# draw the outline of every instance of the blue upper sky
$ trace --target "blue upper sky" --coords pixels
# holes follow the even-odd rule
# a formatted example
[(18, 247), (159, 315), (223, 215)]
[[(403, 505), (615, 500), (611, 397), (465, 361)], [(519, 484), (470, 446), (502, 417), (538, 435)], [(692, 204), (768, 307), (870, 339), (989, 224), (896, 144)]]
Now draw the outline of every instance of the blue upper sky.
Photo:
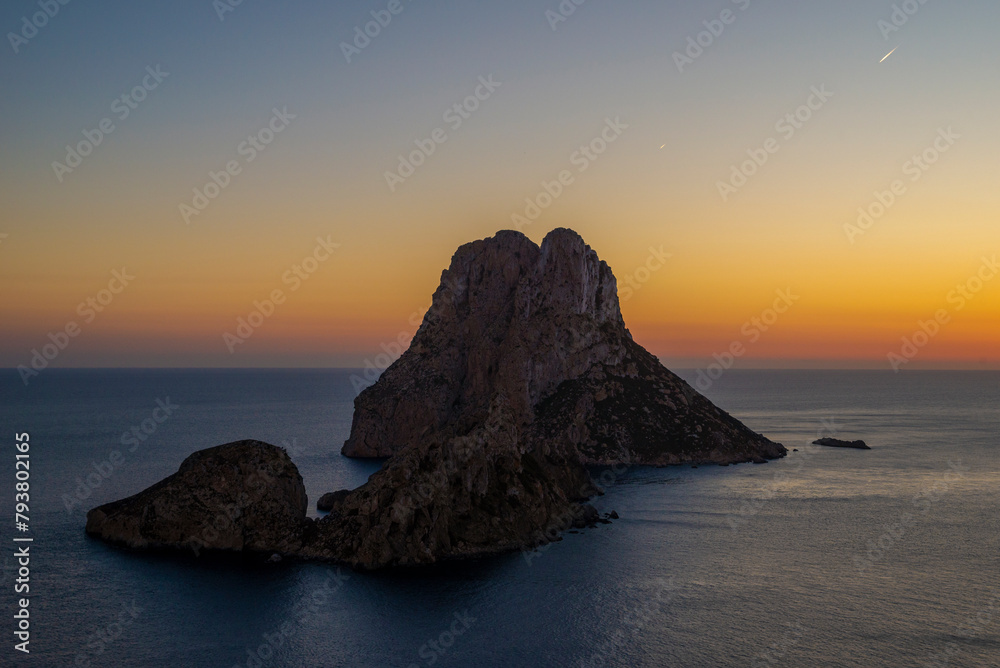
[[(659, 273), (625, 310), (661, 340), (660, 354), (695, 357), (725, 346), (756, 303), (793, 280), (813, 286), (816, 305), (794, 336), (849, 320), (859, 333), (853, 355), (871, 358), (900, 337), (964, 271), (972, 255), (998, 246), (1000, 152), (997, 30), (1000, 6), (995, 0), (862, 1), (724, 0), (680, 2), (569, 0), (442, 3), (425, 0), (367, 0), (363, 2), (186, 0), (162, 3), (13, 0), (0, 7), (0, 207), (3, 211), (0, 282), (8, 322), (19, 322), (0, 358), (14, 363), (114, 267), (129, 261), (150, 277), (142, 303), (176, 303), (176, 320), (205, 328), (205, 347), (192, 361), (217, 360), (216, 313), (231, 321), (254, 298), (264, 276), (279, 275), (310, 240), (333, 229), (350, 252), (328, 270), (310, 307), (352, 314), (337, 350), (377, 349), (378, 335), (424, 305), (443, 263), (458, 244), (508, 227), (545, 182), (573, 164), (570, 156), (616, 118), (629, 129), (526, 233), (536, 240), (555, 225), (572, 225), (619, 267), (639, 266), (653, 245), (674, 248), (676, 274)], [(902, 164), (951, 126), (961, 137), (956, 149), (860, 244), (847, 242), (842, 227), (899, 175)], [(177, 211), (214, 170), (223, 169), (243, 140), (266, 126), (275, 108), (294, 115), (290, 129), (190, 226)], [(775, 122), (798, 109), (822, 86), (834, 95), (733, 200), (720, 199), (719, 185), (776, 131)], [(482, 76), (501, 85), (404, 185), (390, 191), (385, 174), (444, 122), (442, 113), (474, 93)], [(107, 117), (116, 127), (79, 169), (60, 177), (54, 164)], [(149, 67), (169, 74), (125, 120), (114, 119), (112, 103), (142, 83)], [(818, 259), (851, 268), (857, 284), (846, 288), (812, 266)], [(347, 62), (343, 45), (377, 28), (378, 34)], [(119, 310), (137, 332), (154, 314)], [(691, 322), (688, 334), (667, 335), (680, 310)], [(194, 351), (202, 334), (191, 329), (172, 337)], [(303, 306), (295, 332), (318, 330)], [(870, 318), (878, 310), (898, 310), (891, 325)], [(834, 345), (828, 340), (798, 354), (817, 357)], [(116, 344), (107, 343), (95, 360), (114, 361)], [(346, 290), (349, 277), (374, 277)], [(887, 294), (876, 307), (869, 293)]]

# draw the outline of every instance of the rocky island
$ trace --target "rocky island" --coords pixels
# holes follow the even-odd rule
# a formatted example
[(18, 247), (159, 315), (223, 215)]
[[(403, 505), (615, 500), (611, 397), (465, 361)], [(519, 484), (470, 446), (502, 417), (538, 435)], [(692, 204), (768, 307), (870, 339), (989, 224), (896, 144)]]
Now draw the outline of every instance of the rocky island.
[(847, 441), (828, 437), (813, 441), (813, 445), (817, 445), (831, 447), (847, 448), (868, 450), (872, 449), (863, 440)]
[[(508, 231), (459, 247), (408, 350), (356, 399), (351, 433), (341, 452), (351, 457), (389, 457), (384, 466), (358, 489), (323, 495), (320, 504), (330, 514), (317, 520), (306, 519), (301, 478), (283, 450), (250, 440), (192, 454), (177, 474), (132, 497), (94, 509), (88, 515), (88, 534), (131, 547), (203, 548), (277, 554), (332, 561), (365, 569), (422, 564), (528, 548), (557, 538), (562, 530), (596, 523), (597, 511), (585, 501), (597, 492), (587, 466), (761, 463), (787, 454), (784, 447), (756, 433), (703, 397), (633, 340), (622, 319), (614, 273), (574, 231), (557, 228), (539, 246), (518, 232)], [(220, 536), (210, 542), (202, 539), (209, 526)]]
[(255, 552), (292, 553), (300, 548), (306, 527), (307, 498), (301, 475), (284, 450), (263, 442), (250, 440), (231, 443), (195, 452), (184, 460), (177, 473), (133, 496), (95, 508), (87, 514), (87, 533), (130, 548), (182, 548), (198, 552), (203, 549)]

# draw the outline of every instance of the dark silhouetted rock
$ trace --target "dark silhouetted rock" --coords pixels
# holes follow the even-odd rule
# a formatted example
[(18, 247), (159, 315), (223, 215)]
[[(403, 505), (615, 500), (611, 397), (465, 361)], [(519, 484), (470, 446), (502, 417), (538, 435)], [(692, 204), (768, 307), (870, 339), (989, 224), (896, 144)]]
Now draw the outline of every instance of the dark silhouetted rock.
[(572, 230), (556, 229), (538, 247), (521, 233), (506, 231), (459, 248), (433, 297), (433, 303), (408, 350), (356, 399), (352, 430), (341, 451), (352, 457), (386, 457), (423, 442), (445, 430), (468, 429), (482, 422), (494, 395), (505, 394), (526, 446), (540, 442), (586, 464), (626, 463), (648, 465), (747, 461), (784, 456), (785, 448), (753, 432), (703, 397), (632, 340), (621, 316), (616, 280), (609, 266)]
[(574, 518), (572, 526), (576, 528), (594, 527), (601, 519), (597, 510), (591, 504), (581, 504), (579, 513)]
[(317, 510), (327, 512), (331, 511), (350, 494), (350, 490), (339, 490), (341, 491), (327, 493), (321, 496), (316, 503)]
[(318, 520), (301, 553), (306, 557), (339, 561), (361, 569), (433, 563), (440, 560), (482, 556), (530, 547), (557, 539), (559, 533), (575, 524), (577, 515), (588, 514), (577, 502), (593, 493), (594, 488), (584, 466), (526, 449), (507, 400), (499, 394), (490, 405), (486, 421), (460, 436), (436, 436), (401, 451), (363, 485), (352, 492), (326, 517)]
[(92, 509), (87, 516), (86, 533), (109, 542), (135, 548), (166, 548), (277, 553), (293, 553), (299, 550), (306, 521), (307, 498), (301, 476), (283, 449), (258, 441), (240, 441), (196, 452), (183, 461), (177, 473), (133, 496)]
[(463, 246), (457, 252), (409, 349), (356, 399), (352, 429), (342, 453), (359, 457), (393, 457), (365, 485), (346, 496), (327, 517), (318, 521), (303, 550), (307, 556), (337, 560), (363, 568), (424, 563), (522, 548), (557, 539), (560, 530), (593, 525), (601, 519), (591, 505), (578, 503), (597, 492), (583, 466), (594, 465), (761, 461), (785, 455), (785, 448), (753, 432), (703, 397), (632, 340), (621, 317), (615, 276), (575, 232), (561, 228), (547, 235), (540, 248), (520, 233), (507, 232)]
[(830, 438), (822, 438), (812, 442), (816, 445), (831, 447), (848, 448), (868, 450), (872, 449), (862, 440), (847, 441)]
[[(574, 231), (558, 228), (537, 246), (521, 233), (507, 231), (458, 249), (408, 350), (356, 399), (352, 429), (342, 453), (357, 457), (391, 457), (357, 490), (324, 495), (317, 507), (329, 507), (329, 516), (305, 521), (305, 497), (300, 478), (285, 454), (261, 443), (231, 444), (192, 455), (175, 475), (136, 496), (90, 511), (87, 532), (132, 546), (189, 545), (211, 525), (214, 507), (233, 503), (238, 509), (233, 525), (208, 543), (212, 548), (262, 550), (348, 564), (363, 569), (423, 564), (529, 548), (560, 539), (561, 531), (595, 525), (603, 520), (586, 500), (597, 493), (586, 466), (760, 462), (787, 454), (784, 447), (754, 432), (702, 396), (631, 339), (622, 319), (613, 272)], [(281, 470), (263, 489), (250, 490), (246, 480), (265, 464)]]
[(463, 246), (456, 253), (408, 350), (356, 399), (352, 429), (342, 453), (359, 457), (393, 457), (365, 485), (346, 496), (330, 515), (318, 521), (303, 550), (307, 556), (337, 560), (363, 568), (424, 563), (518, 549), (557, 539), (560, 530), (593, 525), (601, 519), (592, 506), (578, 503), (596, 493), (584, 465), (647, 464), (759, 461), (786, 455), (784, 447), (753, 432), (703, 397), (632, 340), (621, 317), (615, 276), (574, 231), (559, 228), (548, 235), (539, 248), (521, 233), (507, 232)]

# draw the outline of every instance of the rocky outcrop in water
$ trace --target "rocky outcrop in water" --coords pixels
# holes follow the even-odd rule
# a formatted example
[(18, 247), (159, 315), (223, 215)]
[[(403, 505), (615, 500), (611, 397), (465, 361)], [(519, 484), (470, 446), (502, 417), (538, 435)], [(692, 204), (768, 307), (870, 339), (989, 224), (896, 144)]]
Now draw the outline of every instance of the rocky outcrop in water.
[(848, 448), (870, 450), (871, 448), (862, 440), (848, 441), (831, 438), (822, 438), (812, 442), (816, 445), (831, 447)]
[[(318, 521), (304, 519), (306, 501), (299, 474), (281, 450), (255, 442), (232, 444), (192, 455), (177, 474), (135, 496), (94, 510), (88, 516), (88, 533), (135, 547), (190, 545), (212, 524), (213, 508), (228, 504), (238, 508), (232, 525), (204, 546), (216, 549), (268, 551), (339, 562), (365, 569), (424, 564), (527, 548), (558, 538), (561, 531), (603, 521), (585, 500), (597, 492), (586, 465), (762, 462), (785, 454), (785, 448), (752, 431), (704, 398), (635, 342), (623, 323), (613, 272), (575, 232), (561, 228), (550, 233), (539, 247), (519, 232), (507, 232), (460, 247), (444, 274), (430, 309), (407, 351), (357, 398), (351, 432), (342, 453), (357, 457), (391, 457), (359, 489), (324, 495), (317, 506), (330, 512)], [(262, 491), (254, 493), (245, 487), (259, 465), (280, 471)]]
[(498, 395), (491, 404), (484, 422), (461, 434), (444, 432), (400, 452), (367, 482), (336, 505), (330, 515), (317, 521), (302, 551), (303, 556), (337, 561), (361, 568), (432, 563), (440, 560), (483, 556), (533, 546), (557, 538), (559, 533), (573, 524), (587, 524), (593, 508), (579, 502), (597, 492), (583, 466), (528, 446), (506, 398)]
[(538, 246), (518, 232), (504, 232), (458, 249), (408, 350), (356, 399), (351, 435), (341, 451), (355, 457), (391, 457), (384, 468), (316, 524), (316, 532), (304, 550), (309, 556), (339, 560), (366, 567), (423, 563), (521, 548), (556, 538), (560, 530), (598, 521), (596, 510), (581, 502), (595, 492), (585, 465), (763, 462), (786, 454), (785, 448), (754, 432), (707, 400), (635, 342), (623, 323), (613, 272), (574, 231), (558, 228)]
[(753, 432), (707, 400), (635, 342), (623, 323), (613, 272), (574, 231), (559, 228), (548, 235), (540, 247), (518, 232), (499, 232), (495, 237), (460, 247), (433, 298), (433, 303), (408, 350), (356, 399), (352, 431), (341, 452), (351, 457), (387, 457), (457, 427), (481, 424), (492, 399), (499, 394), (505, 395), (526, 442), (559, 449), (586, 464), (626, 463), (656, 465), (701, 462), (735, 463), (783, 456), (786, 449)]
[(441, 560), (484, 556), (538, 545), (558, 538), (563, 529), (593, 525), (598, 519), (596, 509), (579, 501), (597, 492), (583, 466), (521, 451), (519, 437), (503, 399), (496, 400), (487, 423), (461, 437), (422, 444), (397, 455), (359, 489), (329, 495), (330, 514), (318, 521), (306, 517), (306, 498), (300, 474), (283, 449), (257, 441), (245, 441), (200, 451), (188, 456), (177, 473), (131, 497), (95, 508), (88, 513), (86, 531), (93, 537), (131, 548), (270, 554), (276, 563), (280, 555), (332, 561), (361, 569), (427, 564)]
[(165, 548), (243, 552), (269, 552), (292, 553), (300, 550), (306, 522), (307, 498), (301, 475), (282, 448), (249, 439), (195, 452), (182, 462), (178, 472), (136, 495), (92, 509), (87, 516), (86, 533), (110, 542), (133, 548)]

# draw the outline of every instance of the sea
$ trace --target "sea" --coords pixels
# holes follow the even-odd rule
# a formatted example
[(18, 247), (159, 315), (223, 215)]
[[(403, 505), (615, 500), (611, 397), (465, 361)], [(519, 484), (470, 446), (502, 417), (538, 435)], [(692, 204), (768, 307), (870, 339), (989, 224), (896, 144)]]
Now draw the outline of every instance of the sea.
[[(288, 448), (304, 479), (312, 508), (321, 493), (362, 485), (380, 463), (343, 458), (339, 451), (349, 432), (358, 375), (352, 370), (45, 370), (25, 386), (14, 371), (2, 372), (0, 414), (4, 442), (0, 481), (0, 597), (2, 608), (0, 665), (76, 666), (423, 667), (900, 666), (1000, 666), (1000, 372), (729, 370), (703, 392), (716, 404), (790, 450), (788, 457), (765, 464), (595, 470), (605, 492), (593, 502), (602, 513), (617, 512), (619, 520), (575, 533), (536, 551), (413, 570), (361, 573), (322, 563), (271, 563), (125, 551), (86, 537), (84, 530), (87, 509), (140, 491), (176, 471), (182, 460), (196, 450), (241, 439), (259, 439)], [(15, 525), (15, 434), (29, 434), (30, 491), (25, 532)], [(29, 596), (30, 656), (16, 650), (17, 600)], [(866, 440), (871, 451), (811, 446), (821, 436)], [(28, 593), (14, 593), (23, 575), (14, 552), (29, 544)], [(693, 383), (695, 371), (679, 371)]]

